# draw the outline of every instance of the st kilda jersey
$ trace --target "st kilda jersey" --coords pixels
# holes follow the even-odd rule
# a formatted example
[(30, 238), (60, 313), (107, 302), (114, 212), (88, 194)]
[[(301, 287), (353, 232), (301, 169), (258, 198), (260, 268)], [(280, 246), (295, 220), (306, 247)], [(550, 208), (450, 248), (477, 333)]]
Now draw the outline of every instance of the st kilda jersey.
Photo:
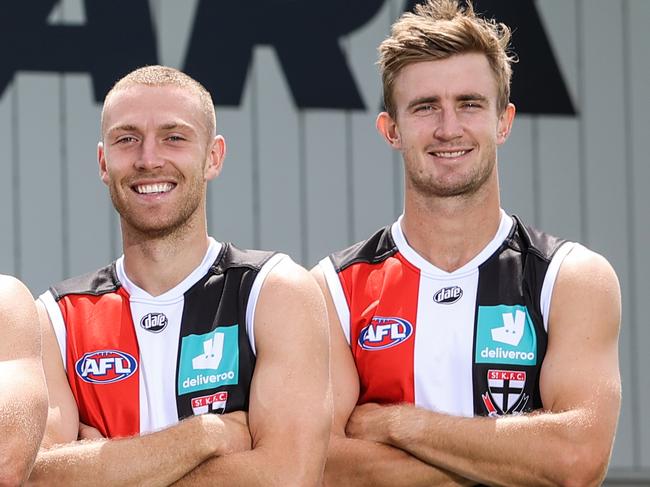
[(575, 244), (555, 238), (525, 226), (516, 218), (510, 218), (502, 209), (500, 224), (496, 236), (473, 260), (454, 272), (446, 272), (432, 265), (409, 246), (401, 229), (401, 218), (392, 225), (380, 230), (367, 240), (320, 261), (346, 339), (350, 346), (360, 378), (360, 403), (409, 403), (432, 410), (458, 416), (497, 415), (525, 412), (542, 407), (539, 388), (539, 376), (547, 345), (547, 325), (552, 291), (561, 262)]
[(210, 239), (209, 248), (201, 264), (176, 287), (155, 298), (133, 283), (125, 274), (123, 258), (94, 273), (65, 281), (52, 287), (39, 298), (45, 305), (55, 332), (71, 389), (77, 403), (81, 421), (96, 428), (107, 437), (129, 436), (164, 428), (194, 414), (228, 412), (248, 409), (249, 391), (255, 363), (254, 317), (257, 300), (266, 275), (285, 255), (266, 252), (243, 250)]

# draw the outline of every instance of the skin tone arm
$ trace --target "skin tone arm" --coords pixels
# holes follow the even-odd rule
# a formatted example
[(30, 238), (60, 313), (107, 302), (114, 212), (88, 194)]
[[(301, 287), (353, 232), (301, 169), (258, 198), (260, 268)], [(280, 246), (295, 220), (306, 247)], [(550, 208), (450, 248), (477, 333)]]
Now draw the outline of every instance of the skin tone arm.
[(253, 441), (252, 450), (210, 460), (183, 479), (178, 485), (198, 485), (209, 478), (211, 485), (272, 486), (315, 486), (321, 484), (331, 423), (331, 403), (328, 368), (329, 343), (324, 301), (317, 285), (307, 271), (285, 258), (268, 275), (262, 288), (255, 312), (255, 324), (256, 364), (251, 387), (249, 413), (250, 430)]
[(0, 485), (20, 485), (24, 483), (31, 469), (43, 435), (47, 413), (47, 394), (40, 355), (41, 343), (38, 319), (31, 295), (25, 286), (15, 279), (7, 276), (0, 276), (0, 333), (2, 337), (0, 341), (0, 438)]
[(343, 485), (360, 487), (365, 486), (393, 486), (398, 487), (471, 485), (473, 483), (441, 469), (427, 464), (401, 449), (372, 440), (346, 437), (345, 428), (351, 413), (355, 408), (359, 394), (359, 379), (352, 355), (340, 325), (334, 305), (322, 271), (317, 265), (311, 272), (318, 282), (325, 297), (330, 324), (331, 344), (331, 373), (334, 404), (334, 419), (325, 473), (325, 484), (333, 486)]
[[(78, 435), (83, 438), (101, 436), (94, 428), (80, 424), (77, 406), (67, 381), (54, 331), (43, 305), (37, 301), (43, 334), (43, 356), (50, 406), (45, 436), (30, 478), (31, 484), (79, 486), (91, 484), (116, 485), (169, 485), (182, 477), (208, 458), (250, 448), (250, 438), (244, 413), (236, 413), (220, 416), (209, 414), (193, 417), (169, 428), (150, 434), (114, 440), (100, 439), (77, 441)], [(183, 448), (175, 448), (170, 445), (177, 445)]]
[(549, 320), (549, 343), (541, 372), (540, 387), (545, 411), (524, 415), (497, 418), (457, 418), (403, 405), (384, 407), (372, 404), (357, 408), (347, 427), (348, 433), (354, 437), (383, 442), (408, 451), (427, 463), (440, 466), (482, 483), (504, 485), (600, 485), (606, 473), (620, 408), (620, 381), (618, 359), (618, 337), (620, 322), (620, 292), (615, 272), (604, 258), (578, 245), (566, 258), (560, 269), (553, 294)]

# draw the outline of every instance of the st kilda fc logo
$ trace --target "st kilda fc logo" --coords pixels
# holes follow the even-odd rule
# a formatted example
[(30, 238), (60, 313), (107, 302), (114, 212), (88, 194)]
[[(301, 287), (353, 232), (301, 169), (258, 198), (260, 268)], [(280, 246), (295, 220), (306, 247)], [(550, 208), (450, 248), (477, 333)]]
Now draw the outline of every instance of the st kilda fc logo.
[(487, 412), (490, 417), (500, 416), (506, 414), (515, 414), (523, 412), (529, 400), (529, 395), (524, 393), (524, 389), (526, 381), (526, 371), (498, 370), (488, 370), (487, 374), (488, 390), (481, 396)]

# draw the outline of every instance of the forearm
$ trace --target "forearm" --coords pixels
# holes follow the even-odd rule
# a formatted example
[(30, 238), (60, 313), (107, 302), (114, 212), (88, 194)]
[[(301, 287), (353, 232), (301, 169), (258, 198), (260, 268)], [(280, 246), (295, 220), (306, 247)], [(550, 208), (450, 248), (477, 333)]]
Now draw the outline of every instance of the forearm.
[[(210, 485), (231, 487), (240, 486), (244, 487), (263, 486), (299, 486), (304, 487), (321, 485), (322, 475), (322, 459), (323, 453), (309, 452), (309, 446), (305, 446), (302, 453), (288, 454), (286, 450), (279, 449), (275, 446), (271, 448), (258, 447), (248, 451), (235, 453), (219, 457), (212, 458), (205, 462), (174, 484), (174, 487), (192, 487), (209, 481)], [(307, 460), (306, 456), (313, 457)]]
[(39, 451), (30, 480), (32, 484), (52, 485), (83, 486), (91, 484), (112, 485), (139, 485), (146, 486), (169, 485), (215, 454), (215, 446), (208, 440), (210, 433), (207, 429), (202, 417), (196, 417), (164, 430), (154, 433), (136, 437), (109, 440), (79, 441)]
[[(593, 441), (601, 432), (592, 427), (596, 420), (580, 410), (558, 413), (539, 413), (498, 418), (460, 418), (443, 415), (411, 407), (397, 406), (394, 417), (388, 422), (387, 443), (403, 449), (425, 462), (437, 465), (481, 483), (505, 485), (563, 485), (575, 483), (582, 485), (599, 485), (607, 465), (593, 465), (594, 459), (608, 458), (611, 445), (605, 437), (600, 441)], [(594, 451), (595, 445), (601, 445), (607, 452)]]
[(47, 415), (47, 396), (42, 371), (39, 367), (33, 366), (26, 360), (16, 362), (15, 367), (6, 363), (1, 367), (0, 388), (4, 395), (0, 402), (0, 485), (22, 485), (28, 476), (32, 467), (42, 439)]
[(384, 486), (388, 487), (447, 486), (472, 485), (473, 483), (456, 475), (428, 464), (400, 449), (377, 442), (346, 438), (332, 434), (325, 471), (325, 485), (331, 486), (346, 485), (357, 487), (379, 487)]

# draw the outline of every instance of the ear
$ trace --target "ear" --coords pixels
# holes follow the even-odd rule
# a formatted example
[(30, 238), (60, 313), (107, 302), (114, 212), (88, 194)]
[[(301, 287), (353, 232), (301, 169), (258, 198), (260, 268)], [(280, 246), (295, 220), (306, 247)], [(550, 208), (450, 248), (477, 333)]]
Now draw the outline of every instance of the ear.
[(109, 181), (109, 176), (108, 176), (106, 160), (105, 155), (105, 150), (102, 142), (100, 141), (97, 147), (97, 154), (99, 169), (99, 173), (100, 177), (104, 184), (108, 185)]
[(226, 154), (226, 145), (224, 137), (220, 135), (218, 135), (213, 138), (207, 157), (206, 165), (204, 173), (204, 180), (207, 181), (214, 179), (220, 174)]
[(507, 139), (511, 131), (512, 126), (516, 111), (515, 104), (509, 103), (499, 117), (497, 129), (497, 145), (503, 144)]
[(378, 131), (391, 147), (395, 149), (401, 149), (402, 147), (399, 129), (395, 120), (386, 112), (381, 112), (376, 119), (376, 127)]

